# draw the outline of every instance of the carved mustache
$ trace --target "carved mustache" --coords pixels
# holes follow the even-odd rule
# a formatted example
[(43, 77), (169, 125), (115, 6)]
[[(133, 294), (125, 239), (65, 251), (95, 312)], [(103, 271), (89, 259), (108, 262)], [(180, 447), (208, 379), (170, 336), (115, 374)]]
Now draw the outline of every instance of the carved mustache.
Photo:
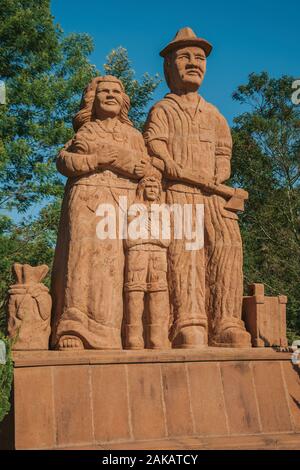
[(198, 66), (187, 64), (185, 68), (186, 72), (191, 71), (197, 72), (200, 76), (202, 73), (202, 71), (200, 67)]

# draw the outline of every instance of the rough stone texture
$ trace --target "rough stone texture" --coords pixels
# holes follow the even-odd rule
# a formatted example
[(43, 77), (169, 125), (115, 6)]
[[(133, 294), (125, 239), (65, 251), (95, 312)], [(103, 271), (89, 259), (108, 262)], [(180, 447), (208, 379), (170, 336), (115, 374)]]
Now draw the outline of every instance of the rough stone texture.
[[(162, 238), (161, 231), (157, 223), (158, 235), (157, 239), (151, 236), (151, 204), (162, 204), (162, 190), (160, 179), (153, 175), (144, 178), (138, 183), (137, 196), (133, 204), (138, 205), (142, 203), (145, 210), (144, 214), (147, 218), (147, 238), (133, 238), (129, 235), (124, 241), (125, 255), (125, 281), (124, 285), (125, 295), (125, 348), (130, 349), (164, 349), (170, 346), (168, 337), (170, 316), (169, 295), (167, 275), (168, 257), (167, 251), (170, 241)], [(129, 223), (134, 219), (129, 208), (127, 219)]]
[[(280, 363), (272, 362), (268, 363), (263, 361), (258, 363), (253, 364), (253, 372), (258, 404), (260, 413), (262, 428), (263, 432), (292, 431), (292, 426), (289, 407), (287, 401), (284, 383), (281, 370)], [(268, 381), (265, 380), (267, 376)]]
[(52, 376), (53, 371), (53, 367), (28, 367), (30, 368), (15, 369), (14, 380), (14, 397), (15, 435), (15, 445), (17, 449), (36, 448), (53, 448), (56, 444), (54, 392)]
[[(112, 448), (116, 449), (145, 448), (295, 448), (299, 443), (300, 416), (298, 374), (287, 353), (251, 349), (250, 335), (242, 319), (243, 282), (242, 247), (237, 211), (243, 210), (248, 193), (222, 184), (230, 178), (232, 141), (229, 125), (216, 108), (197, 94), (206, 71), (206, 61), (212, 46), (189, 28), (183, 28), (163, 50), (165, 78), (171, 91), (150, 110), (144, 136), (133, 127), (128, 117), (130, 103), (121, 81), (111, 76), (95, 77), (84, 92), (80, 109), (73, 121), (75, 134), (57, 156), (57, 168), (68, 180), (66, 185), (52, 275), (51, 293), (53, 299), (51, 348), (59, 351), (14, 351), (15, 448), (19, 449)], [(49, 323), (51, 300), (47, 290), (40, 282), (48, 268), (15, 265), (17, 283), (9, 291), (9, 330), (12, 337), (20, 333), (14, 349), (47, 349), (50, 330)], [(286, 345), (285, 318), (286, 297), (265, 298), (262, 286), (256, 284), (250, 297), (244, 300), (244, 319), (252, 337), (252, 346)], [(184, 213), (189, 207), (191, 220), (181, 237), (174, 236), (178, 228), (175, 213), (170, 219), (171, 237), (153, 236), (152, 217), (155, 204), (173, 205)], [(122, 239), (119, 234), (123, 222), (136, 221), (130, 207), (132, 203), (143, 206), (146, 234)], [(109, 237), (103, 237), (105, 222), (102, 203), (120, 218)]]
[(261, 431), (259, 416), (259, 412), (255, 396), (255, 388), (254, 388), (252, 371), (249, 362), (237, 362), (235, 361), (230, 363), (223, 363), (221, 366), (221, 371), (223, 386), (225, 401), (225, 407), (227, 411), (229, 427), (229, 432), (232, 434), (255, 434)]
[(88, 366), (83, 366), (79, 368), (75, 366), (61, 367), (53, 367), (53, 373), (55, 418), (56, 428), (56, 439), (57, 445), (67, 445), (70, 441), (74, 444), (89, 443), (93, 440), (94, 436), (91, 392), (91, 386), (89, 376), (90, 372)]
[(17, 449), (40, 448), (110, 448), (114, 449), (149, 448), (207, 448), (248, 448), (295, 448), (300, 445), (299, 373), (293, 367), (289, 353), (278, 353), (268, 349), (239, 349), (208, 348), (200, 351), (189, 350), (156, 352), (122, 351), (117, 352), (85, 351), (72, 352), (66, 351), (25, 352), (15, 351), (14, 356), (15, 445)]
[(115, 365), (115, 368), (108, 365), (97, 365), (90, 368), (92, 393), (92, 404), (94, 420), (95, 440), (99, 442), (104, 441), (119, 440), (129, 440), (132, 436), (128, 425), (130, 417), (129, 402), (127, 382), (127, 370), (121, 365)]
[(151, 364), (132, 364), (129, 366), (125, 366), (128, 374), (128, 384), (129, 404), (131, 419), (132, 433), (133, 439), (139, 439), (140, 435), (144, 439), (154, 439), (166, 437), (166, 430), (163, 409), (163, 395), (161, 383), (161, 374), (160, 367), (153, 368)]
[(57, 169), (68, 178), (62, 210), (52, 276), (53, 318), (52, 347), (57, 348), (121, 349), (121, 327), (123, 315), (123, 283), (124, 259), (123, 240), (116, 238), (100, 239), (97, 235), (98, 225), (101, 220), (97, 211), (99, 204), (109, 204), (119, 213), (119, 196), (127, 196), (129, 205), (134, 199), (138, 177), (134, 166), (147, 156), (142, 135), (132, 125), (128, 117), (129, 99), (120, 80), (110, 76), (94, 78), (84, 92), (81, 107), (73, 122), (76, 133), (71, 141), (67, 142), (57, 159)]
[(251, 335), (252, 345), (255, 347), (275, 346), (286, 347), (287, 345), (286, 330), (286, 311), (287, 297), (282, 295), (275, 297), (269, 297), (265, 296), (263, 284), (253, 284), (249, 286), (249, 296), (243, 297), (243, 304), (242, 315), (247, 329)]
[[(166, 415), (166, 423), (168, 431), (168, 436), (173, 437), (185, 435), (191, 435), (194, 433), (192, 416), (187, 372), (184, 364), (177, 363), (179, 364), (167, 364), (162, 365), (162, 385), (164, 396)], [(177, 403), (177, 413), (175, 410)]]
[(291, 368), (289, 363), (284, 362), (281, 364), (286, 386), (287, 398), (289, 402), (289, 407), (291, 414), (292, 421), (294, 428), (298, 432), (300, 432), (300, 372), (299, 367), (295, 366)]
[(215, 437), (193, 437), (152, 441), (128, 442), (121, 444), (114, 444), (92, 447), (89, 449), (132, 450), (142, 449), (145, 450), (154, 450), (158, 449), (173, 450), (222, 450), (300, 450), (300, 436), (293, 434), (271, 434), (267, 436), (237, 436)]
[(8, 331), (10, 338), (14, 339), (13, 350), (41, 350), (48, 349), (49, 345), (51, 308), (52, 303), (50, 294), (47, 287), (41, 283), (48, 271), (48, 267), (44, 265), (33, 267), (27, 264), (23, 265), (16, 263), (13, 266), (13, 271), (17, 282), (9, 288), (8, 295)]
[(168, 204), (175, 204), (183, 209), (186, 204), (190, 204), (195, 212), (200, 204), (204, 205), (204, 247), (192, 250), (186, 248), (187, 237), (180, 239), (173, 239), (169, 249), (170, 287), (173, 319), (171, 338), (175, 347), (198, 348), (208, 344), (221, 347), (250, 347), (250, 338), (241, 319), (243, 284), (242, 261), (242, 244), (237, 219), (236, 211), (242, 208), (237, 202), (247, 198), (246, 192), (240, 192), (238, 198), (233, 197), (232, 189), (221, 184), (230, 177), (230, 163), (232, 148), (232, 140), (229, 127), (225, 119), (216, 108), (199, 96), (198, 91), (206, 72), (206, 59), (211, 49), (208, 41), (197, 37), (190, 28), (183, 28), (163, 50), (165, 79), (171, 91), (151, 109), (146, 123), (144, 136), (148, 151), (153, 165), (160, 169), (166, 182), (166, 200)]
[(228, 419), (225, 412), (224, 395), (220, 370), (220, 363), (188, 363), (187, 368), (190, 389), (191, 401), (191, 405), (194, 421), (196, 434), (206, 436), (219, 434), (224, 435), (228, 434)]
[[(218, 110), (197, 93), (206, 74), (206, 62), (212, 48), (208, 41), (197, 37), (190, 28), (182, 28), (162, 52), (166, 82), (171, 91), (150, 110), (145, 127), (144, 137), (129, 120), (130, 101), (120, 80), (110, 75), (94, 78), (84, 91), (79, 111), (73, 119), (74, 136), (58, 154), (56, 169), (67, 178), (52, 272), (51, 291), (53, 303), (51, 349), (78, 351), (84, 349), (100, 350), (143, 349), (197, 349), (209, 346), (235, 348), (251, 347), (250, 330), (253, 346), (286, 345), (285, 307), (286, 297), (263, 298), (255, 293), (244, 301), (244, 315), (248, 332), (242, 319), (243, 286), (242, 245), (237, 212), (243, 209), (248, 192), (224, 185), (231, 173), (232, 136), (227, 121)], [(51, 300), (46, 287), (39, 283), (48, 268), (16, 265), (14, 267), (18, 283), (9, 289), (9, 332), (11, 337), (18, 337), (14, 349), (48, 349), (49, 317)], [(162, 211), (155, 223), (153, 214), (158, 206)], [(168, 217), (169, 235), (162, 228)], [(130, 231), (130, 223), (135, 225), (134, 236)], [(145, 222), (145, 231), (141, 230), (142, 218)]]
[[(52, 329), (52, 349), (133, 349), (200, 348), (209, 344), (220, 347), (251, 347), (250, 338), (241, 319), (243, 284), (242, 261), (242, 245), (236, 211), (243, 210), (247, 192), (223, 184), (230, 176), (230, 164), (232, 145), (230, 129), (225, 119), (215, 107), (205, 101), (197, 92), (206, 72), (206, 59), (212, 47), (204, 38), (198, 38), (190, 28), (183, 28), (161, 53), (165, 61), (165, 77), (171, 92), (153, 107), (147, 120), (144, 137), (133, 127), (128, 117), (130, 103), (121, 81), (111, 76), (95, 77), (84, 92), (81, 107), (73, 121), (75, 135), (58, 155), (56, 168), (69, 179), (66, 186), (52, 276), (53, 316)], [(124, 242), (117, 237), (101, 239), (96, 235), (99, 228), (99, 203), (110, 204), (118, 213), (123, 210), (118, 197), (126, 197), (129, 204), (138, 200), (147, 206), (149, 220), (147, 236), (150, 232), (152, 205), (162, 201), (183, 209), (186, 203), (192, 208), (192, 220), (188, 227), (192, 234), (200, 230), (195, 215), (204, 203), (204, 228), (192, 250), (186, 246), (192, 243), (186, 232), (179, 240), (174, 234), (178, 226), (174, 216), (171, 221), (172, 230), (168, 242), (147, 237)], [(204, 246), (199, 238), (204, 238)]]

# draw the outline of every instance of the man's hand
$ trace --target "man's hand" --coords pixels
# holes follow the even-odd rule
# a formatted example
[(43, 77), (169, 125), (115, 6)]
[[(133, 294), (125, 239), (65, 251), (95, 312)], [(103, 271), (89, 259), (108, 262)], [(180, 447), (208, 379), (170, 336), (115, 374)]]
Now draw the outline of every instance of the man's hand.
[(217, 160), (216, 165), (216, 169), (215, 184), (219, 185), (219, 184), (223, 183), (229, 179), (230, 177), (231, 169), (230, 165), (230, 161), (226, 158), (219, 157)]
[(215, 178), (214, 184), (215, 183), (217, 185), (222, 184), (223, 180), (224, 182), (224, 177), (223, 179), (222, 175), (217, 175)]
[(167, 174), (168, 175), (172, 177), (180, 178), (181, 174), (181, 170), (180, 166), (175, 163), (174, 160), (170, 159), (166, 159), (168, 160), (164, 160), (165, 166), (165, 170)]
[(220, 173), (216, 175), (215, 180), (215, 184), (218, 185), (223, 183), (227, 180), (229, 179), (230, 175), (230, 173), (228, 176), (228, 172), (223, 172), (225, 173), (220, 172)]

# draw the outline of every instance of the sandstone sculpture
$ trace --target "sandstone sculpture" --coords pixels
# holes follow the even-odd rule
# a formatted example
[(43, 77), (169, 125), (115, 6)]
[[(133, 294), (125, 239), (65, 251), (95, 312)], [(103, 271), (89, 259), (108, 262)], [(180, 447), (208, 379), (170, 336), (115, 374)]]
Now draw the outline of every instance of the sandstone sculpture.
[[(147, 237), (134, 239), (129, 237), (124, 241), (126, 257), (125, 293), (126, 305), (125, 330), (125, 345), (127, 349), (142, 349), (146, 346), (152, 349), (165, 349), (171, 346), (168, 339), (170, 314), (168, 284), (167, 279), (167, 249), (171, 240), (162, 238), (162, 234), (156, 238), (151, 238), (151, 226), (154, 222), (151, 217), (151, 204), (161, 203), (161, 184), (156, 176), (148, 176), (141, 180), (138, 187), (136, 205), (143, 204), (139, 213), (147, 211), (146, 218)], [(128, 217), (129, 222), (135, 217), (129, 213)]]
[[(242, 319), (243, 286), (242, 257), (242, 244), (236, 211), (243, 210), (248, 192), (223, 184), (230, 177), (232, 144), (230, 129), (225, 119), (213, 105), (205, 101), (198, 93), (206, 71), (206, 61), (213, 47), (204, 39), (198, 38), (190, 28), (183, 28), (161, 52), (164, 62), (164, 72), (170, 92), (151, 109), (145, 127), (144, 138), (133, 126), (128, 117), (130, 101), (120, 80), (110, 75), (94, 78), (84, 92), (80, 110), (74, 119), (73, 125), (76, 133), (59, 154), (57, 161), (57, 169), (68, 178), (66, 186), (52, 276), (52, 289), (53, 303), (51, 347), (59, 349), (87, 349), (199, 348), (207, 345), (221, 347), (251, 347), (251, 341)], [(196, 247), (186, 244), (190, 239), (185, 231), (182, 237), (175, 236), (177, 220), (173, 212), (170, 219), (172, 230), (169, 240), (159, 236), (154, 241), (149, 224), (146, 238), (127, 236), (131, 204), (144, 203), (151, 220), (152, 205), (162, 201), (170, 208), (178, 208), (185, 214), (186, 205), (191, 209), (189, 232), (198, 234), (197, 218), (202, 208), (203, 226), (202, 240)], [(103, 222), (103, 206), (119, 214), (119, 220), (110, 226), (109, 217)], [(106, 223), (109, 231), (103, 236), (103, 228)], [(111, 229), (115, 236), (106, 236)]]
[(44, 350), (49, 348), (51, 305), (51, 298), (48, 288), (41, 283), (48, 271), (48, 267), (44, 265), (33, 267), (27, 264), (23, 265), (16, 263), (13, 266), (13, 271), (16, 279), (16, 283), (10, 287), (8, 292), (9, 296), (8, 301), (8, 332), (10, 337), (14, 339), (13, 350)]
[[(237, 212), (244, 209), (247, 192), (224, 184), (229, 177), (232, 141), (229, 126), (218, 110), (198, 95), (211, 45), (185, 27), (162, 52), (166, 79), (171, 91), (149, 113), (144, 136), (134, 128), (128, 117), (130, 103), (121, 81), (112, 76), (95, 77), (84, 92), (81, 107), (73, 122), (75, 134), (57, 156), (57, 169), (67, 177), (51, 282), (51, 291), (53, 303), (51, 348), (62, 351), (39, 351), (49, 346), (51, 299), (48, 290), (41, 282), (48, 270), (47, 266), (13, 265), (17, 283), (10, 287), (8, 300), (9, 334), (14, 340), (13, 394), (14, 406), (0, 433), (1, 448), (7, 439), (10, 449), (114, 449), (165, 448), (169, 445), (208, 448), (295, 448), (299, 440), (300, 423), (299, 354), (263, 349), (274, 344), (286, 349), (285, 296), (265, 297), (263, 284), (251, 285), (249, 296), (243, 298), (242, 247)], [(181, 352), (175, 348), (193, 348)], [(241, 351), (230, 348), (247, 347)]]
[(282, 295), (271, 297), (265, 296), (264, 284), (253, 284), (249, 286), (249, 295), (243, 298), (243, 319), (247, 329), (251, 335), (252, 345), (255, 347), (263, 347), (278, 346), (282, 348), (286, 348), (288, 344), (286, 334), (286, 311), (287, 297)]
[(197, 251), (187, 251), (184, 247), (184, 240), (173, 240), (169, 249), (169, 262), (171, 278), (170, 292), (174, 319), (172, 333), (173, 345), (177, 347), (196, 348), (207, 344), (226, 347), (250, 347), (250, 335), (246, 331), (241, 319), (243, 287), (242, 258), (242, 244), (236, 215), (233, 211), (226, 210), (226, 199), (215, 192), (204, 190), (212, 184), (220, 185), (230, 177), (230, 164), (232, 141), (229, 127), (225, 119), (216, 108), (197, 95), (206, 71), (206, 60), (213, 47), (205, 40), (197, 37), (190, 28), (182, 28), (175, 37), (160, 53), (164, 60), (165, 77), (171, 92), (153, 107), (146, 123), (145, 140), (154, 165), (159, 167), (163, 164), (167, 190), (166, 201), (170, 204), (204, 204), (205, 248)]
[(121, 348), (121, 327), (123, 315), (123, 302), (124, 264), (123, 241), (120, 237), (104, 239), (96, 235), (98, 222), (97, 209), (100, 203), (112, 206), (119, 212), (119, 197), (126, 196), (130, 202), (135, 196), (137, 179), (147, 159), (147, 155), (142, 135), (133, 126), (128, 117), (130, 102), (121, 81), (110, 75), (93, 79), (84, 93), (80, 109), (73, 122), (76, 133), (73, 139), (66, 144), (57, 159), (57, 169), (69, 179), (66, 186), (52, 276), (53, 318), (52, 347), (62, 349), (68, 348), (117, 349)]

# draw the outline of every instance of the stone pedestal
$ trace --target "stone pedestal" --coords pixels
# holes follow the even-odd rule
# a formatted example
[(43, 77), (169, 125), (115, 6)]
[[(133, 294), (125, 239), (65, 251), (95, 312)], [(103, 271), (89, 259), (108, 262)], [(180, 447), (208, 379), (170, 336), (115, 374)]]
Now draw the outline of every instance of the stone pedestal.
[(299, 369), (291, 363), (291, 354), (276, 352), (271, 349), (248, 349), (209, 348), (197, 351), (189, 350), (149, 351), (136, 352), (126, 351), (80, 351), (76, 352), (42, 351), (14, 352), (14, 436), (16, 449), (45, 449), (68, 448), (88, 449), (216, 448), (300, 448), (300, 404)]

